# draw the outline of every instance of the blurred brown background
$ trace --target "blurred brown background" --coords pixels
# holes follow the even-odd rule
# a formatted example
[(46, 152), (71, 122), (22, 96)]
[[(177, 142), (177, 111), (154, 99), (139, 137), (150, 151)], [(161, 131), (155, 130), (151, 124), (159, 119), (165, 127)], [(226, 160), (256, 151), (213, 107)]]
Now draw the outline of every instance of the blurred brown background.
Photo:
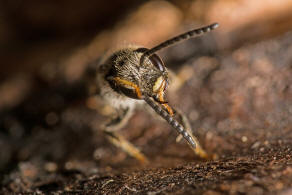
[[(275, 192), (284, 194), (291, 192), (292, 186), (291, 146), (292, 136), (292, 0), (266, 0), (262, 1), (246, 0), (190, 0), (152, 1), (116, 0), (108, 1), (42, 0), (0, 0), (0, 155), (1, 187), (3, 193), (40, 191), (44, 193), (60, 191), (69, 191), (107, 193), (197, 193), (201, 194), (240, 193), (262, 194)], [(220, 27), (213, 32), (199, 38), (189, 40), (159, 52), (168, 67), (185, 80), (169, 89), (168, 99), (170, 104), (184, 111), (190, 119), (196, 134), (207, 151), (218, 156), (218, 161), (205, 162), (195, 157), (184, 142), (175, 144), (176, 133), (166, 124), (141, 111), (137, 112), (123, 131), (124, 135), (142, 150), (150, 158), (152, 165), (144, 167), (108, 143), (100, 134), (92, 130), (106, 119), (98, 113), (98, 104), (88, 96), (88, 84), (84, 76), (88, 67), (97, 63), (98, 59), (115, 48), (131, 44), (138, 44), (149, 48), (179, 33), (218, 21)], [(168, 181), (167, 175), (173, 179)], [(144, 173), (150, 177), (145, 178)]]
[[(98, 37), (103, 33), (111, 33), (115, 29), (119, 30), (112, 35), (121, 36), (120, 41), (130, 42), (134, 41), (150, 45), (186, 29), (199, 24), (206, 24), (219, 21), (221, 27), (217, 36), (222, 36), (217, 40), (222, 48), (228, 48), (237, 47), (242, 44), (261, 40), (283, 34), (291, 29), (292, 6), (291, 1), (287, 0), (256, 2), (245, 0), (234, 1), (230, 0), (218, 1), (214, 0), (202, 1), (175, 1), (148, 3), (149, 8), (144, 8), (146, 1), (121, 1), (115, 0), (110, 3), (103, 1), (93, 1), (89, 0), (81, 1), (30, 1), (17, 0), (9, 1), (1, 0), (0, 5), (0, 25), (1, 77), (5, 77), (7, 73), (26, 70), (39, 65), (68, 55), (79, 47), (88, 45), (94, 38)], [(106, 39), (100, 47), (107, 47), (113, 40)], [(145, 37), (150, 32), (155, 33), (153, 37)], [(133, 28), (131, 32), (124, 32), (128, 27)], [(108, 39), (119, 39), (112, 36)], [(122, 35), (118, 35), (122, 31)]]

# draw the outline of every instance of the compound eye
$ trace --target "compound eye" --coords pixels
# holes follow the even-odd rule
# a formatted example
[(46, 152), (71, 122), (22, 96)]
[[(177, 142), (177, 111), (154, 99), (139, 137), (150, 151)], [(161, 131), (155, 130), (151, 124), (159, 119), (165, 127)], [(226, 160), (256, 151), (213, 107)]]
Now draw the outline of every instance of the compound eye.
[(165, 72), (165, 67), (161, 59), (157, 54), (154, 54), (150, 56), (149, 59), (155, 67), (159, 69), (161, 72)]
[[(153, 65), (157, 68), (162, 72), (165, 72), (166, 70), (166, 69), (161, 59), (157, 54), (154, 54), (150, 56), (149, 59)], [(145, 52), (149, 50), (150, 49), (144, 48), (139, 48), (135, 51), (138, 52), (145, 53)]]

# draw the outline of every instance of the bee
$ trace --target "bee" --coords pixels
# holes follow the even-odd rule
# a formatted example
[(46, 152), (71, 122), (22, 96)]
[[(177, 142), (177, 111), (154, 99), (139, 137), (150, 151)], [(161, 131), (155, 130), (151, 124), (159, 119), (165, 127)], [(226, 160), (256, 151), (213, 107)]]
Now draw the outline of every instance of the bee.
[[(95, 84), (99, 90), (99, 95), (105, 103), (112, 106), (115, 110), (115, 114), (109, 122), (103, 126), (103, 131), (110, 142), (122, 149), (127, 153), (142, 162), (148, 162), (147, 158), (133, 145), (120, 135), (117, 131), (124, 127), (127, 122), (132, 115), (134, 110), (137, 105), (144, 103), (149, 106), (179, 133), (180, 137), (184, 138), (195, 153), (202, 158), (207, 158), (207, 154), (202, 148), (196, 138), (193, 134), (187, 118), (180, 112), (171, 107), (165, 99), (165, 93), (169, 84), (169, 72), (161, 59), (156, 53), (158, 51), (181, 41), (204, 34), (218, 27), (218, 23), (213, 24), (189, 31), (165, 41), (150, 49), (135, 45), (120, 49), (114, 52), (110, 55), (98, 66), (95, 78)], [(177, 116), (181, 119), (181, 123), (174, 117)]]

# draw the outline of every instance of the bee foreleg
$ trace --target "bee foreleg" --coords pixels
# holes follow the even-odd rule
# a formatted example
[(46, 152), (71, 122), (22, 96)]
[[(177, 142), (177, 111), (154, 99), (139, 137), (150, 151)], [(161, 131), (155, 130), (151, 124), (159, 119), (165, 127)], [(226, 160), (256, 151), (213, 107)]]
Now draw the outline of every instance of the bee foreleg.
[(121, 149), (131, 156), (132, 156), (138, 160), (143, 163), (147, 163), (148, 161), (146, 157), (142, 154), (138, 148), (137, 148), (123, 137), (123, 136), (118, 133), (117, 131), (123, 128), (128, 121), (129, 119), (132, 115), (132, 109), (128, 108), (129, 109), (121, 109), (116, 112), (119, 114), (103, 127), (103, 131), (107, 138), (112, 144)]

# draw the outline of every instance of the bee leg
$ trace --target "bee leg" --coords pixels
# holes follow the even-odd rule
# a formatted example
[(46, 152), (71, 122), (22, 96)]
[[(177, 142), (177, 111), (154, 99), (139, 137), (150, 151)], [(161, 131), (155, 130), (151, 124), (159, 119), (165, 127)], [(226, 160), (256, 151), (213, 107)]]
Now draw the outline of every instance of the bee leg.
[(104, 129), (108, 130), (106, 131), (111, 131), (111, 132), (120, 130), (121, 129), (125, 126), (133, 114), (133, 109), (129, 107), (127, 108), (125, 108), (115, 109), (115, 113), (114, 117), (111, 118), (109, 122), (108, 122), (104, 125)]
[[(186, 130), (196, 143), (196, 148), (192, 150), (196, 153), (195, 154), (204, 159), (209, 159), (209, 155), (206, 152), (201, 146), (198, 140), (193, 134), (192, 129), (190, 123), (188, 119), (183, 113), (178, 110), (175, 110), (175, 114), (179, 117), (181, 121), (183, 126), (184, 126)], [(182, 139), (182, 135), (179, 135), (176, 139), (177, 143), (178, 142)]]
[(114, 145), (119, 148), (120, 148), (126, 152), (126, 153), (140, 161), (142, 163), (147, 163), (148, 161), (146, 157), (141, 153), (139, 149), (129, 142), (121, 135), (117, 132), (119, 130), (125, 126), (129, 119), (132, 115), (132, 109), (128, 108), (129, 109), (122, 109), (118, 110), (118, 115), (117, 117), (112, 119), (109, 123), (104, 126), (103, 131), (109, 141)]

